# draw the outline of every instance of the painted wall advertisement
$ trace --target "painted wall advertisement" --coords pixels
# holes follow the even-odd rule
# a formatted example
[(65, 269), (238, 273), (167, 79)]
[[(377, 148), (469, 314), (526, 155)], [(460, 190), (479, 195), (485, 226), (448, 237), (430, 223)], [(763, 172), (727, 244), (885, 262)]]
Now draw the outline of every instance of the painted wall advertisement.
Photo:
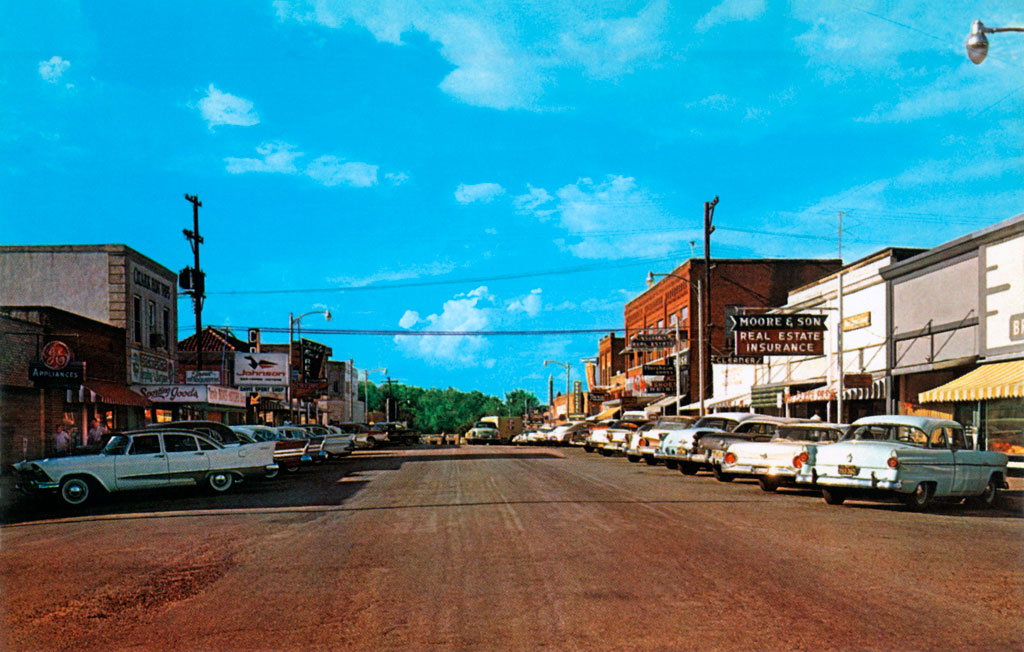
[(173, 367), (169, 359), (136, 350), (130, 350), (130, 375), (132, 384), (164, 384), (172, 382)]
[(288, 354), (281, 353), (235, 352), (234, 381), (234, 386), (283, 387), (288, 385)]

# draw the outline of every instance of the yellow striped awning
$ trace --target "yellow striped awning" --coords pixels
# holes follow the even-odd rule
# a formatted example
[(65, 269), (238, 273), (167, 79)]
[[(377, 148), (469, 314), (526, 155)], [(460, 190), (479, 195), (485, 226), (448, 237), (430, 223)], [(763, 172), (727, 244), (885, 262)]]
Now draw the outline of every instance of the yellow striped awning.
[(950, 382), (926, 392), (919, 393), (919, 402), (953, 402), (974, 401), (1004, 398), (1024, 398), (1024, 359), (986, 364)]

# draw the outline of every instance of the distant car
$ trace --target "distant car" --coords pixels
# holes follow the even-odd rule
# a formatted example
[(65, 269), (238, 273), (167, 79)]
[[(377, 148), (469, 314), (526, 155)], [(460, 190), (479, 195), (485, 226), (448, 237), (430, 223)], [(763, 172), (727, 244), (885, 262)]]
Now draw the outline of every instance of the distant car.
[(320, 424), (302, 424), (297, 426), (308, 432), (315, 438), (321, 438), (313, 444), (314, 449), (318, 449), (322, 452), (325, 459), (335, 458), (350, 455), (354, 445), (354, 434), (343, 432), (339, 427)]
[(655, 465), (659, 462), (656, 456), (662, 437), (672, 430), (685, 428), (693, 423), (694, 419), (687, 417), (662, 417), (657, 420), (644, 424), (628, 435), (625, 444), (625, 452), (627, 459), (631, 462), (638, 462), (642, 460), (649, 465)]
[(809, 421), (781, 425), (771, 440), (766, 442), (754, 441), (740, 441), (730, 444), (725, 452), (721, 466), (724, 473), (736, 477), (756, 477), (762, 490), (773, 493), (780, 486), (794, 484), (798, 469), (795, 461), (805, 445), (825, 445), (839, 441), (848, 425)]
[[(303, 465), (311, 463), (312, 459), (306, 452), (309, 440), (303, 439), (295, 439), (284, 437), (274, 427), (255, 425), (240, 426), (230, 426), (233, 430), (251, 438), (255, 441), (268, 441), (274, 443), (274, 460), (280, 470), (290, 473), (298, 471)], [(268, 477), (276, 476), (276, 472)]]
[(198, 433), (182, 430), (139, 430), (113, 434), (99, 454), (21, 461), (13, 465), (17, 474), (16, 487), (26, 493), (55, 492), (68, 506), (78, 506), (86, 503), (98, 493), (189, 485), (204, 485), (216, 494), (228, 491), (235, 482), (250, 478), (260, 478), (277, 471), (277, 466), (273, 459), (274, 444), (267, 442), (249, 443), (228, 447)]
[(555, 426), (548, 425), (544, 425), (530, 432), (527, 436), (526, 443), (532, 445), (546, 444), (549, 433), (555, 430)]
[(463, 439), (468, 444), (488, 444), (501, 443), (501, 439), (500, 432), (492, 422), (478, 421), (468, 430)]
[(584, 450), (587, 452), (600, 451), (610, 442), (608, 430), (610, 426), (616, 422), (612, 419), (606, 419), (589, 425), (590, 432), (584, 443)]
[(572, 422), (557, 427), (547, 434), (546, 439), (546, 443), (558, 446), (565, 446), (570, 444), (574, 436), (585, 438), (589, 433), (589, 429), (584, 422)]
[(626, 449), (628, 435), (637, 430), (643, 423), (635, 421), (619, 420), (609, 424), (606, 433), (608, 441), (602, 448), (600, 452), (604, 456), (609, 456), (624, 453)]
[(832, 505), (842, 504), (847, 498), (898, 499), (911, 509), (925, 509), (933, 500), (969, 498), (981, 505), (991, 506), (995, 501), (999, 490), (1007, 488), (1007, 455), (998, 452), (977, 450), (968, 442), (962, 425), (953, 420), (903, 415), (884, 415), (863, 418), (854, 422), (839, 442), (826, 446), (806, 446), (800, 454), (801, 466), (796, 482), (820, 487), (825, 503)]
[(308, 441), (305, 451), (313, 463), (323, 463), (327, 458), (327, 454), (324, 449), (324, 435), (315, 433), (304, 427), (293, 425), (282, 425), (275, 428), (276, 430), (283, 438), (295, 440), (304, 440)]

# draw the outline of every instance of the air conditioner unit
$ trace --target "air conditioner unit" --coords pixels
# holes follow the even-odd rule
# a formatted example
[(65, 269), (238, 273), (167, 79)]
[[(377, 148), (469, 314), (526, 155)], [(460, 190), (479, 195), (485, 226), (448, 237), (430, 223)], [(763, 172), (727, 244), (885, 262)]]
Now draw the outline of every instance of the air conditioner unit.
[(164, 348), (166, 345), (164, 334), (155, 332), (150, 334), (149, 338), (150, 340), (150, 348)]

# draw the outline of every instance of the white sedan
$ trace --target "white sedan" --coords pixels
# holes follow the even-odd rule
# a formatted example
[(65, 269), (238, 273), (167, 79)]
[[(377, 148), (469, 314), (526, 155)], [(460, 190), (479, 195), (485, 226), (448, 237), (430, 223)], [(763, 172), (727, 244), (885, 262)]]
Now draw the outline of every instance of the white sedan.
[(273, 460), (274, 442), (249, 443), (227, 447), (193, 431), (129, 431), (114, 434), (99, 454), (50, 458), (16, 463), (17, 488), (27, 493), (56, 492), (67, 505), (76, 506), (84, 504), (99, 491), (107, 492), (191, 485), (204, 485), (217, 494), (228, 491), (235, 482), (250, 477), (260, 478), (276, 472), (278, 467)]
[(825, 502), (834, 505), (841, 504), (848, 498), (897, 498), (913, 509), (924, 509), (935, 499), (953, 499), (970, 498), (983, 505), (992, 505), (999, 489), (1007, 488), (1007, 455), (998, 452), (977, 450), (968, 442), (961, 424), (952, 420), (902, 415), (884, 415), (864, 418), (855, 421), (841, 441), (827, 446), (808, 446), (800, 456), (803, 463), (796, 478), (799, 483), (812, 484), (820, 488)]
[(773, 493), (781, 485), (794, 483), (797, 472), (798, 457), (808, 444), (821, 446), (838, 441), (844, 433), (846, 425), (820, 422), (803, 422), (780, 425), (771, 441), (743, 441), (730, 444), (725, 452), (720, 471), (734, 477), (755, 476), (762, 490)]

